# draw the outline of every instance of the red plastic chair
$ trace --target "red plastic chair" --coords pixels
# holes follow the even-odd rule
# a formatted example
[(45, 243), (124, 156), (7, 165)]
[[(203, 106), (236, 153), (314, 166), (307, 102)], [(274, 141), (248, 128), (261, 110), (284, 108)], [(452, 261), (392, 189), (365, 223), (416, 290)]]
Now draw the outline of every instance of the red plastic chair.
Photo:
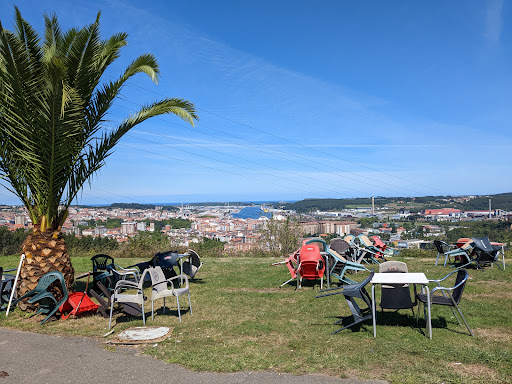
[(297, 283), (299, 290), (301, 287), (303, 278), (310, 280), (314, 280), (321, 279), (321, 288), (323, 288), (323, 278), (325, 270), (325, 266), (324, 261), (321, 255), (319, 247), (317, 244), (313, 243), (314, 244), (303, 244), (303, 245), (298, 256), (297, 279)]
[(293, 280), (297, 278), (297, 260), (300, 250), (297, 250), (291, 255), (286, 259), (284, 261), (271, 264), (272, 265), (278, 265), (285, 264), (287, 267), (291, 275), (291, 278), (283, 283), (278, 287), (280, 288), (288, 283)]

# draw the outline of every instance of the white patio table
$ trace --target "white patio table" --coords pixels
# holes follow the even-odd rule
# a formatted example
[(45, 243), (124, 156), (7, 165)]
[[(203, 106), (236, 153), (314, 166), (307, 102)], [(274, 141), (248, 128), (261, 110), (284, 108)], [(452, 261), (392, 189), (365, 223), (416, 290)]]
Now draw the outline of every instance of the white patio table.
[[(428, 284), (429, 282), (424, 273), (375, 273), (371, 281), (372, 287), (372, 311), (373, 323), (374, 337), (376, 337), (376, 312), (375, 289), (376, 284), (421, 284), (425, 290), (428, 298), (429, 296), (429, 289)], [(427, 318), (426, 320), (429, 338), (432, 339), (431, 313), (430, 300), (427, 300)]]

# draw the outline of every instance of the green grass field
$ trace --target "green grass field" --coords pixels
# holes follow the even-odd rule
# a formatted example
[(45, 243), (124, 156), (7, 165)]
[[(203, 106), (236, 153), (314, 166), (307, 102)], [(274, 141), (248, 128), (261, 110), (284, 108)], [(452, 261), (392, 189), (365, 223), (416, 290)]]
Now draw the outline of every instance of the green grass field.
[[(339, 326), (331, 324), (341, 316), (348, 316), (350, 312), (342, 295), (318, 299), (314, 298), (319, 290), (319, 285), (306, 285), (297, 292), (293, 283), (280, 289), (276, 288), (289, 277), (285, 266), (268, 266), (277, 259), (249, 258), (217, 258), (204, 260), (205, 264), (191, 284), (193, 315), (189, 315), (186, 304), (182, 313), (182, 324), (178, 320), (175, 301), (168, 299), (167, 304), (170, 309), (164, 316), (159, 309), (154, 321), (149, 320), (146, 324), (174, 327), (171, 338), (155, 348), (149, 346), (144, 352), (159, 359), (183, 365), (194, 370), (228, 372), (247, 370), (266, 370), (299, 374), (311, 372), (341, 377), (384, 379), (397, 383), (512, 383), (512, 267), (509, 263), (505, 272), (493, 267), (482, 271), (470, 270), (470, 278), (461, 302), (461, 308), (476, 336), (470, 337), (465, 327), (458, 325), (449, 308), (433, 307), (433, 340), (428, 339), (409, 311), (378, 313), (377, 338), (373, 337), (371, 321), (366, 322), (359, 330), (348, 330), (329, 336)], [(98, 316), (54, 322), (40, 326), (40, 318), (31, 318), (16, 309), (6, 320), (4, 313), (0, 314), (0, 326), (53, 334), (87, 336), (100, 338), (107, 330), (108, 320)], [(425, 272), (428, 278), (440, 278), (450, 272), (451, 268), (434, 265), (434, 258), (395, 259), (407, 262), (410, 272)], [(114, 321), (116, 333), (129, 327), (142, 325), (142, 319), (130, 319), (120, 314)], [(91, 262), (85, 258), (73, 258), (73, 264), (77, 273), (88, 271)], [(3, 267), (16, 266), (18, 258), (2, 257), (0, 262)], [(126, 266), (135, 263), (137, 259), (119, 259)], [(85, 282), (76, 283), (78, 290), (83, 289)], [(354, 277), (361, 280), (367, 275), (360, 273)], [(156, 308), (161, 308), (162, 300), (156, 302)]]

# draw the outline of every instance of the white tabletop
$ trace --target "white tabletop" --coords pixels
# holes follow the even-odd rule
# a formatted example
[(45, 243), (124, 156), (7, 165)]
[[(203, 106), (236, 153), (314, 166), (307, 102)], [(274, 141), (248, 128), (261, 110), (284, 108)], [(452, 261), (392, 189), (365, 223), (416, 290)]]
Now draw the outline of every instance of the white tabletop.
[(428, 280), (424, 273), (375, 273), (371, 281), (372, 284), (428, 284)]

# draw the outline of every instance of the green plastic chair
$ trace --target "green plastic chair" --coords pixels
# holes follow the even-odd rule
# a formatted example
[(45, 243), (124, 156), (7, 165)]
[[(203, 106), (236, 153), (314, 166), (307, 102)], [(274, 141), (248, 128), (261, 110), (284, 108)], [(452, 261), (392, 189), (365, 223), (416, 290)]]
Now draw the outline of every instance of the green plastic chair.
[[(59, 308), (68, 298), (68, 293), (63, 274), (58, 271), (52, 271), (41, 277), (36, 288), (26, 293), (15, 302), (17, 302), (30, 297), (27, 303), (33, 304), (38, 303), (39, 305), (36, 314), (47, 314), (47, 317), (39, 324), (44, 324), (48, 319), (56, 313)], [(63, 295), (62, 299), (58, 301), (53, 294), (48, 289), (51, 284), (56, 281), (60, 281)]]

